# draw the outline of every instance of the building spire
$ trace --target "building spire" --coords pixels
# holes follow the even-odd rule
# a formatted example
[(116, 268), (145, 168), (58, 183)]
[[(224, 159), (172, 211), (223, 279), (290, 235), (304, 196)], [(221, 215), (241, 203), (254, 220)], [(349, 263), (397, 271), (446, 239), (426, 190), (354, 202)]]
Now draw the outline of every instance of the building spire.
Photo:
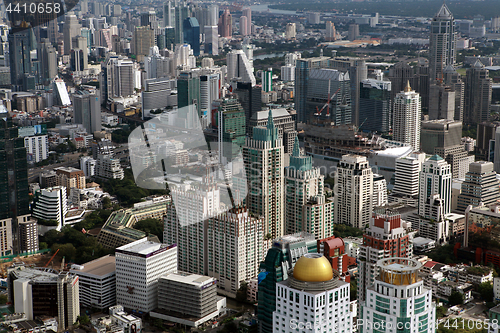
[(272, 110), (270, 109), (269, 108), (268, 119), (267, 128), (271, 130), (275, 128), (272, 114)]
[(406, 88), (405, 86), (404, 92), (411, 92), (412, 90), (410, 85), (410, 81), (408, 79), (407, 84)]
[(300, 155), (299, 143), (298, 138), (299, 137), (295, 136), (294, 146), (293, 149), (292, 156), (297, 157), (301, 156)]

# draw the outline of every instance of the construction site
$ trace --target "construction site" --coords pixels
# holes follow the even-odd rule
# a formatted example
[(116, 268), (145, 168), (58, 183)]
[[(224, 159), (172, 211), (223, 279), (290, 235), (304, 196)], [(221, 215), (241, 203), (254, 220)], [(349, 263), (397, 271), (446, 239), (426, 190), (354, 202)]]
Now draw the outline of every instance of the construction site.
[(7, 268), (14, 266), (23, 265), (33, 267), (42, 267), (53, 268), (57, 270), (62, 269), (61, 264), (63, 264), (63, 258), (57, 254), (58, 250), (52, 254), (50, 249), (43, 250), (36, 254), (9, 256), (0, 259), (0, 271), (2, 279), (7, 277)]

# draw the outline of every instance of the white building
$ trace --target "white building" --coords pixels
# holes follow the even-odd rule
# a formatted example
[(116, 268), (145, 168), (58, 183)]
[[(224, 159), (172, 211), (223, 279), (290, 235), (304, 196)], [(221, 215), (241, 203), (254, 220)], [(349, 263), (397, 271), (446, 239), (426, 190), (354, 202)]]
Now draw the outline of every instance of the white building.
[(287, 66), (281, 66), (281, 80), (287, 82), (294, 82), (295, 80), (295, 66), (289, 65), (285, 65)]
[(95, 175), (95, 172), (96, 160), (89, 156), (82, 156), (80, 159), (80, 168), (84, 173), (85, 177), (87, 178), (91, 177)]
[(123, 246), (117, 248), (115, 253), (116, 267), (116, 297), (117, 303), (122, 305), (126, 308), (144, 312), (148, 312), (156, 308), (158, 304), (158, 279), (165, 274), (170, 273), (177, 272), (177, 247), (175, 244), (171, 245), (167, 245), (150, 241), (146, 237)]
[(384, 206), (388, 204), (387, 185), (387, 183), (385, 179), (382, 175), (377, 174), (373, 174), (373, 196), (372, 194), (373, 200), (372, 207), (379, 207)]
[(285, 33), (285, 39), (288, 40), (292, 40), (296, 38), (296, 24), (294, 23), (287, 23)]
[(56, 231), (60, 231), (65, 224), (65, 217), (68, 211), (67, 200), (66, 187), (62, 186), (56, 186), (51, 188), (41, 189), (35, 193), (35, 201), (33, 211), (33, 217), (44, 220), (55, 220), (57, 223)]
[(233, 50), (227, 54), (227, 80), (230, 81), (235, 78), (240, 78), (242, 82), (250, 82), (255, 87), (256, 81), (253, 71), (253, 67), (243, 50)]
[(134, 333), (142, 331), (142, 320), (134, 315), (127, 314), (124, 310), (123, 305), (117, 305), (109, 307), (109, 311), (111, 322), (115, 325), (123, 329), (123, 333)]
[(364, 333), (386, 332), (391, 333), (402, 331), (413, 333), (429, 333), (436, 332), (436, 306), (432, 299), (432, 290), (426, 288), (418, 274), (422, 264), (416, 260), (405, 258), (390, 258), (377, 261), (377, 267), (379, 271), (379, 277), (375, 281), (373, 286), (368, 287), (366, 299), (361, 306), (360, 315), (362, 326), (357, 328)]
[(120, 161), (108, 155), (99, 155), (97, 158), (95, 168), (95, 176), (98, 177), (108, 179), (120, 179), (120, 180), (124, 178), (124, 171), (120, 164)]
[(79, 277), (80, 285), (79, 292), (81, 305), (90, 308), (96, 308), (102, 310), (106, 310), (110, 307), (116, 305), (116, 281), (115, 258), (116, 257), (108, 255), (81, 265), (72, 265), (70, 272), (78, 276)]
[(338, 224), (347, 224), (354, 227), (362, 229), (368, 224), (372, 212), (373, 196), (373, 174), (366, 157), (355, 155), (344, 155), (338, 165), (335, 183), (338, 191), (334, 198), (335, 212), (334, 222)]
[(418, 215), (422, 216), (426, 216), (425, 211), (425, 205), (430, 196), (438, 193), (443, 201), (443, 214), (448, 214), (451, 210), (451, 188), (452, 178), (451, 167), (444, 159), (437, 155), (436, 154), (423, 163), (419, 181), (419, 196)]
[(263, 223), (262, 219), (257, 219), (250, 216), (246, 208), (236, 208), (228, 212), (209, 219), (207, 232), (208, 252), (208, 275), (217, 279), (218, 293), (235, 298), (242, 281), (247, 281), (259, 274), (259, 265), (264, 254), (263, 247)]
[(49, 144), (47, 135), (40, 135), (38, 136), (31, 136), (23, 138), (25, 142), (25, 147), (27, 151), (28, 156), (31, 154), (33, 162), (37, 163), (48, 158)]
[(419, 178), (421, 169), (426, 157), (424, 153), (419, 153), (417, 152), (405, 157), (397, 158), (395, 168), (395, 183), (391, 194), (394, 194), (410, 198), (417, 198), (419, 193)]
[(3, 256), (12, 254), (12, 221), (11, 217), (6, 219), (0, 220), (0, 239), (2, 240), (0, 243), (0, 255)]
[(329, 332), (342, 332), (347, 333), (352, 332), (352, 320), (350, 308), (350, 284), (339, 280), (338, 276), (334, 276), (330, 264), (326, 258), (320, 254), (310, 253), (304, 255), (297, 261), (293, 270), (293, 276), (289, 276), (287, 280), (276, 283), (276, 309), (273, 313), (273, 332), (277, 333), (314, 332), (320, 333)]
[(394, 114), (393, 129), (394, 133), (393, 138), (396, 141), (412, 145), (413, 151), (420, 151), (421, 113), (421, 99), (420, 94), (411, 89), (408, 80), (408, 84), (404, 91), (397, 94), (394, 101)]

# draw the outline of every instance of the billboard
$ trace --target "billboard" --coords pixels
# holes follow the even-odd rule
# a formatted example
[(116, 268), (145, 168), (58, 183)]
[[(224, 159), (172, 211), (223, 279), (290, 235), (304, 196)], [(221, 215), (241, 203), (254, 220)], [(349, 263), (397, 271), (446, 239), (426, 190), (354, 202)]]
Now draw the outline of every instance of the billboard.
[(38, 135), (43, 135), (47, 134), (47, 125), (45, 124), (41, 124), (39, 125), (27, 126), (18, 128), (18, 137), (24, 137)]

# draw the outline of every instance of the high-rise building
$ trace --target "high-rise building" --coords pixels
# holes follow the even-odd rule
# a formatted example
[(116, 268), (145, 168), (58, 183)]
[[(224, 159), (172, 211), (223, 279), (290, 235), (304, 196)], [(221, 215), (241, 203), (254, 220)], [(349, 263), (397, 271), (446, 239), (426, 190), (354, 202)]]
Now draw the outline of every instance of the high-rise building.
[[(30, 217), (32, 215), (25, 215), (17, 217), (19, 228), (19, 253), (36, 253), (39, 249), (38, 228), (38, 224), (36, 220)], [(9, 223), (8, 227), (10, 233), (11, 226)], [(2, 238), (5, 240), (6, 237)], [(9, 247), (9, 251), (11, 250)]]
[(442, 79), (444, 70), (449, 65), (454, 66), (456, 59), (456, 35), (454, 17), (444, 2), (443, 4), (438, 12), (431, 21), (429, 53), (429, 68), (431, 82), (433, 83), (437, 80)]
[(225, 213), (216, 216), (209, 219), (207, 232), (208, 254), (208, 275), (217, 279), (218, 293), (235, 298), (242, 281), (247, 281), (259, 274), (259, 265), (264, 256), (263, 249), (263, 220), (252, 217), (246, 208), (235, 208)]
[(57, 52), (54, 46), (50, 43), (49, 39), (44, 39), (39, 45), (38, 53), (39, 51), (40, 69), (40, 74), (42, 78), (41, 83), (47, 85), (56, 77), (57, 73)]
[(366, 298), (361, 304), (359, 316), (363, 324), (358, 329), (364, 333), (374, 333), (382, 331), (389, 332), (403, 330), (410, 333), (424, 332), (429, 333), (436, 332), (436, 306), (432, 299), (432, 290), (424, 287), (424, 283), (418, 273), (423, 264), (414, 259), (404, 258), (386, 258), (376, 262), (379, 278), (375, 280), (373, 285), (368, 287)]
[(149, 56), (149, 49), (155, 45), (155, 37), (154, 30), (147, 26), (137, 26), (134, 30), (133, 39), (131, 44), (131, 48), (132, 48), (131, 52), (136, 55), (137, 58), (140, 62), (145, 56)]
[(294, 23), (287, 23), (285, 33), (285, 39), (288, 40), (294, 40), (296, 37), (296, 24)]
[(260, 275), (262, 279), (258, 286), (258, 310), (259, 332), (264, 333), (273, 333), (273, 313), (276, 309), (276, 287), (277, 283), (288, 279), (288, 273), (295, 265), (299, 258), (308, 253), (317, 253), (317, 242), (314, 235), (305, 232), (297, 234), (286, 235), (273, 241), (273, 246), (268, 251), (264, 261), (260, 265)]
[(69, 55), (73, 45), (72, 42), (73, 38), (79, 36), (81, 27), (76, 16), (72, 14), (66, 14), (65, 16), (63, 28), (64, 48), (64, 54)]
[(455, 107), (454, 120), (459, 121), (463, 121), (464, 101), (464, 83), (462, 79), (460, 74), (456, 71), (454, 67), (449, 64), (444, 70), (444, 76), (443, 74), (444, 83), (452, 89), (455, 93)]
[(48, 158), (49, 156), (49, 150), (50, 148), (47, 134), (34, 136), (24, 137), (24, 141), (26, 150), (29, 157), (31, 154), (31, 161), (37, 163)]
[(252, 135), (253, 131), (252, 127), (250, 127), (250, 119), (260, 111), (262, 110), (261, 105), (262, 105), (261, 98), (261, 93), (262, 91), (260, 87), (257, 87), (250, 82), (237, 82), (235, 90), (233, 86), (233, 92), (237, 95), (240, 102), (245, 112), (247, 128), (247, 135)]
[(327, 41), (335, 41), (336, 39), (336, 29), (334, 23), (330, 21), (326, 21), (326, 36), (325, 36)]
[(360, 246), (358, 268), (358, 298), (361, 303), (366, 299), (369, 300), (367, 296), (367, 291), (373, 284), (376, 280), (378, 274), (377, 267), (377, 261), (384, 258), (399, 257), (411, 258), (413, 253), (412, 243), (407, 231), (408, 225), (401, 218), (400, 214), (387, 209), (376, 209), (372, 214), (369, 225), (363, 236), (363, 245)]
[(39, 63), (36, 57), (33, 57), (33, 53), (37, 48), (35, 36), (32, 29), (21, 29), (17, 30), (13, 28), (8, 35), (9, 47), (10, 82), (12, 91), (21, 91), (34, 90), (38, 84), (39, 74)]
[(489, 76), (489, 72), (478, 59), (473, 66), (467, 70), (465, 81), (464, 96), (464, 115), (463, 119), (465, 124), (477, 124), (489, 120), (490, 114), (490, 108), (492, 92), (492, 80)]
[(184, 20), (183, 25), (184, 43), (188, 43), (191, 47), (193, 51), (194, 56), (200, 56), (200, 26), (198, 20), (194, 17), (189, 17)]
[[(292, 153), (295, 142), (295, 139), (297, 135), (296, 126), (294, 119), (294, 114), (292, 109), (292, 111), (282, 108), (276, 109), (271, 109), (274, 124), (278, 129), (278, 133), (279, 137), (283, 139), (284, 152), (288, 154)], [(268, 110), (258, 111), (259, 112), (254, 113), (247, 124), (247, 135), (251, 135), (253, 127), (263, 126), (262, 127), (267, 126), (268, 120)]]
[(262, 74), (262, 89), (264, 92), (268, 92), (272, 91), (272, 77), (273, 73), (272, 72), (272, 68), (270, 68), (266, 71), (263, 71)]
[(274, 124), (271, 109), (268, 116), (268, 122), (266, 127), (255, 127), (253, 130), (253, 138), (247, 138), (246, 144), (243, 150), (247, 180), (249, 185), (249, 189), (247, 199), (247, 205), (250, 212), (264, 217), (264, 236), (270, 235), (274, 239), (283, 235), (284, 229), (284, 186), (284, 153), (283, 140), (279, 138), (278, 130)]
[(65, 220), (68, 209), (66, 188), (62, 186), (54, 186), (56, 187), (42, 189), (36, 192), (35, 195), (33, 213), (33, 217), (44, 220), (53, 220), (57, 222), (57, 226), (56, 230), (60, 231), (65, 224)]
[(281, 66), (281, 80), (285, 82), (294, 82), (295, 80), (295, 66), (289, 65), (285, 65), (287, 66)]
[(461, 186), (461, 192), (458, 196), (457, 201), (457, 210), (464, 212), (470, 204), (474, 207), (479, 206), (481, 203), (487, 206), (497, 202), (500, 197), (500, 193), (498, 187), (498, 183), (494, 169), (494, 164), (490, 162), (480, 161), (469, 164), (469, 171), (465, 176), (465, 180)]
[(205, 26), (204, 28), (205, 40), (205, 50), (204, 48), (205, 53), (210, 54), (215, 56), (218, 55), (218, 27), (216, 26)]
[[(223, 74), (217, 69), (213, 69), (213, 65), (207, 68), (204, 73), (200, 74), (200, 103), (202, 118), (202, 125), (206, 122), (206, 126), (210, 126), (214, 120), (214, 115), (212, 114), (213, 110), (213, 105), (214, 101), (220, 98), (221, 94), (221, 87), (223, 80)], [(205, 59), (209, 59), (213, 61), (213, 59), (209, 58), (203, 58)]]
[[(462, 128), (462, 124), (461, 122), (445, 119), (439, 119), (437, 120), (421, 121), (421, 150), (428, 154), (437, 154), (436, 149), (442, 148), (440, 149), (461, 145)], [(439, 155), (445, 158), (446, 156)]]
[(106, 82), (103, 82), (103, 86), (106, 85), (105, 95), (107, 98), (126, 97), (134, 94), (134, 64), (130, 59), (122, 57), (110, 57), (105, 68)]
[(442, 84), (433, 84), (430, 86), (429, 99), (429, 120), (441, 119), (454, 120), (455, 116), (455, 111), (456, 93), (453, 88)]
[(116, 276), (116, 300), (118, 304), (122, 305), (127, 309), (148, 312), (158, 307), (158, 279), (165, 274), (177, 272), (177, 244), (169, 245), (149, 241), (146, 237), (115, 249)]
[(391, 81), (367, 79), (361, 82), (359, 105), (359, 117), (361, 129), (365, 131), (384, 133), (389, 132), (392, 122), (391, 116), (392, 114), (391, 86)]
[(335, 209), (334, 207), (335, 217), (335, 223), (340, 224), (345, 224), (362, 229), (368, 224), (372, 210), (373, 180), (373, 173), (365, 156), (353, 155), (344, 155), (338, 165), (335, 183), (337, 187), (337, 193), (334, 197)]
[(242, 15), (246, 17), (248, 19), (246, 20), (247, 26), (247, 31), (248, 35), (251, 35), (252, 33), (252, 11), (250, 7), (243, 8)]
[(443, 214), (448, 214), (451, 210), (451, 188), (452, 178), (451, 167), (444, 159), (437, 155), (434, 155), (423, 163), (419, 181), (419, 197), (418, 214), (421, 216), (425, 216), (425, 204), (430, 196), (438, 193), (443, 201)]
[(406, 88), (401, 92), (397, 94), (394, 103), (393, 139), (400, 142), (410, 144), (415, 152), (420, 150), (420, 138), (421, 116), (421, 99), (419, 93), (412, 90), (408, 81)]
[(207, 270), (207, 241), (206, 237), (207, 223), (208, 218), (217, 214), (220, 206), (220, 190), (210, 183), (206, 184), (187, 186), (180, 186), (168, 185), (174, 204), (169, 204), (164, 221), (164, 238), (163, 240), (165, 244), (177, 244), (178, 248), (178, 267), (180, 271), (196, 274), (206, 274)]
[(163, 27), (175, 27), (175, 3), (172, 1), (166, 1), (163, 5)]
[(360, 35), (359, 29), (359, 25), (355, 23), (351, 23), (353, 24), (349, 24), (348, 39), (349, 41), (353, 41), (357, 39)]
[(219, 20), (218, 26), (219, 34), (221, 37), (230, 38), (232, 37), (232, 16), (229, 10), (230, 9), (225, 9)]
[(293, 234), (304, 231), (315, 235), (318, 239), (333, 236), (333, 202), (324, 198), (324, 176), (320, 174), (320, 169), (312, 167), (312, 158), (309, 156), (302, 156), (300, 152), (298, 140), (296, 136), (293, 152), (290, 157), (290, 162), (289, 166), (285, 168), (285, 181), (286, 185), (285, 196), (285, 228), (286, 234)]
[(246, 136), (246, 124), (245, 113), (241, 105), (237, 99), (229, 98), (225, 98), (219, 101), (218, 100), (217, 119), (218, 137), (220, 156), (220, 161), (223, 161), (224, 158), (230, 161), (237, 157), (242, 148), (245, 144)]
[(419, 178), (422, 165), (426, 158), (425, 153), (413, 153), (408, 156), (396, 159), (395, 172), (395, 178), (394, 187), (391, 194), (390, 201), (393, 201), (393, 197), (399, 197), (409, 199), (416, 203), (418, 199), (419, 189)]
[(179, 2), (179, 3), (175, 2), (174, 8), (175, 8), (174, 12), (174, 16), (175, 30), (174, 28), (175, 34), (175, 44), (182, 44), (184, 36), (183, 31), (183, 23), (186, 18), (190, 17), (190, 9), (188, 5), (183, 1)]
[(373, 174), (373, 191), (372, 195), (373, 201), (372, 205), (373, 209), (376, 207), (380, 207), (384, 206), (388, 204), (387, 187), (387, 183), (383, 175), (377, 174)]
[(199, 117), (201, 117), (200, 89), (200, 82), (199, 71), (189, 70), (187, 71), (182, 71), (179, 76), (177, 84), (177, 88), (178, 92), (177, 96), (178, 100), (177, 102), (178, 108), (182, 108), (191, 105), (196, 105), (197, 112)]
[(240, 35), (243, 36), (247, 36), (248, 34), (248, 29), (247, 31), (248, 26), (247, 21), (247, 17), (242, 15), (239, 20), (239, 27)]
[(88, 133), (93, 133), (101, 130), (101, 104), (99, 99), (100, 95), (99, 91), (93, 92), (79, 90), (74, 94), (72, 95), (74, 112), (74, 117), (75, 123), (79, 124), (83, 124)]
[[(306, 121), (308, 116), (310, 120), (315, 121), (315, 117), (333, 122), (337, 125), (351, 124), (352, 122), (350, 78), (348, 73), (330, 69), (311, 69), (309, 75), (309, 80), (307, 88), (306, 103)], [(318, 113), (317, 117), (314, 113)]]
[(283, 332), (290, 333), (299, 331), (324, 332), (334, 331), (347, 333), (352, 332), (352, 321), (350, 308), (350, 284), (342, 281), (334, 274), (328, 261), (323, 255), (316, 253), (309, 253), (300, 258), (293, 269), (293, 275), (286, 280), (277, 283), (276, 294), (276, 309), (273, 313), (273, 332)]
[(253, 66), (249, 61), (245, 53), (241, 50), (233, 50), (226, 55), (227, 59), (227, 80), (230, 81), (235, 78), (239, 78), (238, 81), (245, 83), (250, 82), (255, 87), (256, 81), (253, 71)]

